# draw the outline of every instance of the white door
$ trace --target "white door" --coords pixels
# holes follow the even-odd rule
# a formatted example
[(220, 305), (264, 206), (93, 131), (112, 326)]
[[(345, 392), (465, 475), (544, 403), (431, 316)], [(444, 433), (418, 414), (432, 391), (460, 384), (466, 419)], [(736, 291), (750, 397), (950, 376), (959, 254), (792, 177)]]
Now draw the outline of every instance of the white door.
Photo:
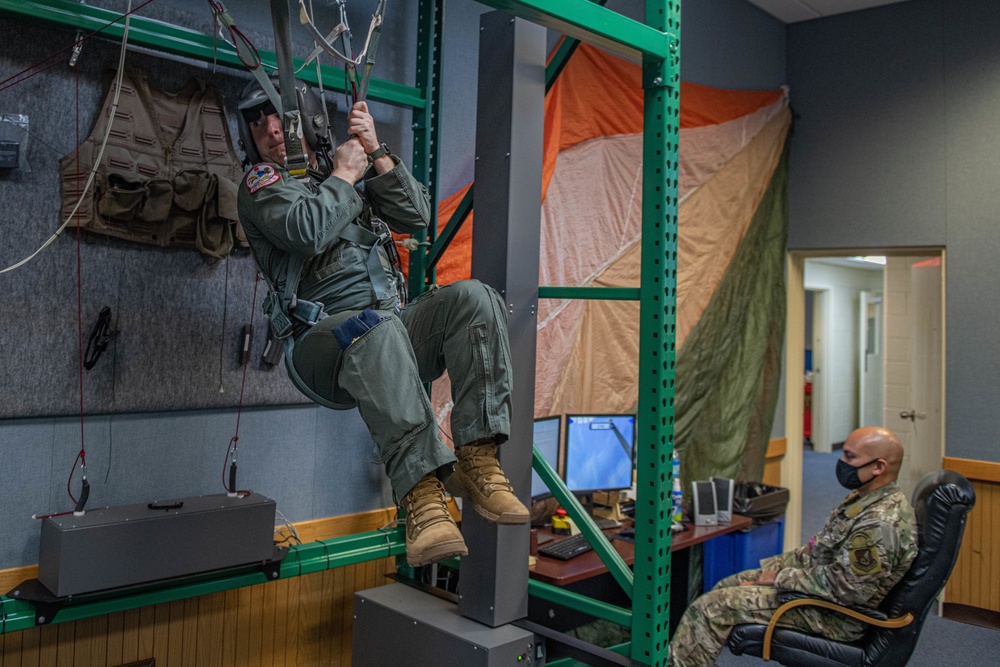
[(909, 497), (917, 482), (928, 472), (940, 469), (944, 451), (943, 432), (943, 352), (942, 255), (915, 257), (889, 257), (886, 267), (886, 287), (885, 298), (886, 314), (885, 403), (884, 424), (898, 434), (904, 446), (904, 461), (900, 476), (900, 486)]
[(832, 441), (830, 433), (830, 389), (826, 370), (829, 364), (829, 328), (830, 324), (828, 313), (830, 302), (828, 290), (814, 290), (813, 295), (812, 351), (813, 370), (812, 375), (812, 395), (811, 399), (812, 413), (812, 434), (811, 439), (814, 451), (827, 453), (832, 452)]
[(884, 342), (883, 337), (882, 292), (861, 291), (859, 302), (860, 307), (859, 320), (859, 366), (858, 419), (860, 427), (880, 425), (883, 423), (883, 358)]

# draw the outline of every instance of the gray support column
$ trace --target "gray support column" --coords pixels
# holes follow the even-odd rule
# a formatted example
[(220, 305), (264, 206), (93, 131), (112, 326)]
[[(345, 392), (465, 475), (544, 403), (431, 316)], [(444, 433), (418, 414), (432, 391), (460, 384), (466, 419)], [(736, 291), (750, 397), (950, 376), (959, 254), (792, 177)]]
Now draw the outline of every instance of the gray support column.
[[(520, 499), (529, 505), (533, 422), (539, 252), (546, 29), (498, 11), (481, 16), (475, 176), (476, 197), (472, 257), (472, 276), (500, 291), (507, 307), (514, 381), (511, 441), (500, 448), (500, 460)], [(529, 526), (499, 526), (485, 521), (473, 511), (463, 512), (463, 531), (471, 554), (462, 560), (460, 614), (494, 627), (527, 616), (527, 603)]]

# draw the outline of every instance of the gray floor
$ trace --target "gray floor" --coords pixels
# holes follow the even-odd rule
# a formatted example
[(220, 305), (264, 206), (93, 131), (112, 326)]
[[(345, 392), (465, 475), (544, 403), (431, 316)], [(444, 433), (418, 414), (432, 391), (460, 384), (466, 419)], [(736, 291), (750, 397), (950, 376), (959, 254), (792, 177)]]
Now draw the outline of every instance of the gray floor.
[[(1000, 652), (1000, 631), (947, 620), (934, 615), (932, 609), (932, 615), (927, 618), (915, 651), (909, 662), (910, 667), (937, 667), (955, 665), (981, 665), (998, 664)], [(841, 456), (839, 450), (829, 455), (806, 450), (803, 454), (803, 488), (807, 495), (803, 497), (802, 535), (805, 540), (819, 531), (833, 507), (848, 493), (837, 483), (835, 473), (836, 460)], [(771, 664), (757, 658), (735, 656), (725, 650), (716, 664), (723, 666), (733, 666), (757, 664)]]

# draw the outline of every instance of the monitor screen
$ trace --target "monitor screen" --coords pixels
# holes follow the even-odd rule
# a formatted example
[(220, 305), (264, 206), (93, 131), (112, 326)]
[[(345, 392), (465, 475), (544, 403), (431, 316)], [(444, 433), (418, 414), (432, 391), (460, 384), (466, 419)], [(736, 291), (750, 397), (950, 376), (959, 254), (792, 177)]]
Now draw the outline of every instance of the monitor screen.
[[(561, 419), (559, 415), (535, 420), (533, 435), (533, 443), (550, 466), (558, 473), (558, 466)], [(532, 470), (531, 497), (543, 495), (550, 492), (537, 473)]]
[(618, 490), (632, 487), (633, 447), (636, 427), (634, 415), (572, 415), (567, 417), (567, 434), (565, 472), (565, 482), (570, 491), (580, 493), (601, 490)]

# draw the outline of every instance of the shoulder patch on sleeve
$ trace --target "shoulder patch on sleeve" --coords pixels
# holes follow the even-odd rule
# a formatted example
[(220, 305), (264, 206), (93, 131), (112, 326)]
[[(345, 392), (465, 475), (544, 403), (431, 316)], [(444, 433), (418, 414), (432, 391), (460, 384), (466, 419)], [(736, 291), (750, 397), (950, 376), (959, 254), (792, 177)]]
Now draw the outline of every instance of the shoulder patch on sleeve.
[(268, 164), (258, 164), (251, 168), (246, 177), (245, 184), (250, 193), (252, 194), (265, 187), (273, 184), (281, 180), (281, 176), (274, 167)]
[(882, 570), (882, 566), (879, 556), (874, 533), (870, 530), (862, 530), (852, 534), (848, 540), (847, 545), (850, 567), (854, 575), (865, 576), (876, 574)]

